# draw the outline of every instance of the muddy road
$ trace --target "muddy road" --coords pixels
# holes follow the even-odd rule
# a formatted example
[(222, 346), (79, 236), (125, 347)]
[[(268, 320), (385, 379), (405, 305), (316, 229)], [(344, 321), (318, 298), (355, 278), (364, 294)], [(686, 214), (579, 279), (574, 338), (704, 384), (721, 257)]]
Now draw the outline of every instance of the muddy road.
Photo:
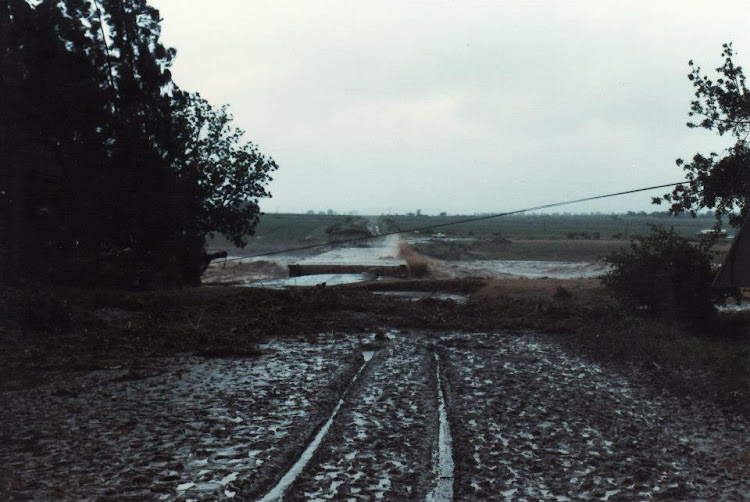
[(391, 332), (383, 334), (331, 334), (265, 343), (258, 358), (214, 359), (187, 357), (154, 360), (137, 369), (98, 371), (30, 389), (3, 392), (0, 413), (0, 497), (4, 500), (480, 500), (706, 500), (750, 498), (750, 430), (747, 420), (659, 391), (656, 383), (637, 373), (618, 373), (569, 355), (543, 335), (522, 334)]

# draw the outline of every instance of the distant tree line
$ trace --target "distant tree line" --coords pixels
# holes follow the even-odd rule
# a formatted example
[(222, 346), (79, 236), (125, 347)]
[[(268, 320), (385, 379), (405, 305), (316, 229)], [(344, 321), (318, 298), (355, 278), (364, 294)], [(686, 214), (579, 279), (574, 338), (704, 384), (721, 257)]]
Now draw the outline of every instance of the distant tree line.
[(0, 247), (0, 277), (5, 283), (32, 280), (93, 281), (106, 276), (125, 285), (198, 284), (206, 261), (204, 242), (207, 234), (218, 231), (238, 245), (245, 245), (259, 219), (258, 198), (270, 196), (265, 187), (277, 165), (258, 151), (234, 125), (226, 107), (215, 108), (198, 95), (182, 91), (171, 78), (170, 67), (176, 52), (160, 43), (160, 14), (144, 0), (40, 0), (0, 0), (0, 205), (2, 240)]

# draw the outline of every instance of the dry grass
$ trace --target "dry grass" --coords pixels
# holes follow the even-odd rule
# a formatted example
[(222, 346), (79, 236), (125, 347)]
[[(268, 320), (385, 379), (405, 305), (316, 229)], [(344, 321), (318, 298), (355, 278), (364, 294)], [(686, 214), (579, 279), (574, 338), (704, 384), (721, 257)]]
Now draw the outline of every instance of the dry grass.
[(509, 279), (486, 281), (486, 285), (472, 297), (476, 299), (490, 299), (505, 298), (521, 300), (542, 301), (548, 301), (554, 297), (559, 288), (563, 288), (569, 291), (577, 301), (600, 305), (607, 301), (608, 294), (598, 279)]

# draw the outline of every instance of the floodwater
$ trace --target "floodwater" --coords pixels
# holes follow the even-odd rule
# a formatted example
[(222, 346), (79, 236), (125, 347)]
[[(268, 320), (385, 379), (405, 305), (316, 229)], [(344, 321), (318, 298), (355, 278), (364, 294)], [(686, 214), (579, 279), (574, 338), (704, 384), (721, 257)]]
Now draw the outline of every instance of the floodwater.
[(362, 246), (340, 247), (297, 262), (300, 265), (356, 265), (377, 267), (378, 266), (397, 266), (405, 264), (404, 260), (399, 258), (399, 247), (401, 240), (397, 234), (368, 241)]
[(373, 281), (378, 278), (371, 274), (361, 273), (359, 274), (319, 274), (282, 278), (268, 279), (249, 282), (240, 285), (247, 287), (256, 287), (272, 289), (282, 289), (290, 287), (311, 287), (325, 285), (331, 286), (336, 285), (350, 284)]
[[(291, 256), (279, 255), (261, 258), (244, 258), (225, 263), (220, 260), (211, 264), (204, 278), (205, 283), (230, 282), (244, 286), (274, 288), (315, 286), (324, 283), (331, 285), (365, 282), (374, 278), (365, 274), (322, 274), (292, 278), (287, 277), (289, 264), (313, 265), (317, 266), (334, 265), (347, 266), (356, 265), (373, 267), (403, 265), (404, 261), (398, 258), (400, 239), (394, 235), (377, 240), (364, 247), (342, 247), (302, 260)], [(484, 278), (488, 279), (529, 278), (574, 279), (599, 277), (608, 270), (603, 263), (593, 262), (532, 261), (528, 260), (461, 260), (451, 261), (428, 259), (428, 268), (450, 278)]]
[(724, 305), (716, 305), (717, 309), (721, 312), (744, 312), (750, 310), (750, 302), (745, 302), (740, 304), (732, 303)]
[(603, 275), (608, 270), (603, 263), (589, 262), (532, 261), (524, 260), (478, 260), (474, 261), (456, 260), (456, 261), (440, 261), (440, 271), (448, 274), (453, 278), (477, 277), (491, 279), (516, 278), (524, 278), (533, 279), (537, 278), (566, 279), (595, 278)]

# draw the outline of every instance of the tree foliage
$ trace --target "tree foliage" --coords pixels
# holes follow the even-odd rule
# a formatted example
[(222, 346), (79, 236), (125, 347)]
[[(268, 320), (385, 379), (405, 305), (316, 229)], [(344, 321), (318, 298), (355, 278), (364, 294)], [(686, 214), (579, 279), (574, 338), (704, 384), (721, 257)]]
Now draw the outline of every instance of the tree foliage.
[(32, 272), (41, 263), (51, 270), (73, 260), (93, 260), (128, 252), (141, 269), (180, 277), (183, 283), (198, 283), (203, 262), (203, 243), (207, 233), (220, 232), (240, 246), (258, 222), (258, 199), (270, 195), (264, 188), (277, 164), (262, 155), (233, 124), (227, 107), (215, 108), (199, 96), (185, 93), (173, 82), (169, 69), (177, 52), (161, 44), (159, 12), (143, 0), (43, 0), (31, 3), (24, 0), (1, 0), (0, 5), (0, 155), (4, 160), (0, 176), (0, 210), (3, 214), (1, 247), (4, 278)]
[(692, 244), (674, 231), (654, 226), (650, 234), (640, 240), (632, 240), (629, 249), (617, 251), (604, 258), (609, 268), (602, 281), (624, 305), (636, 311), (646, 312), (653, 315), (698, 323), (703, 323), (713, 319), (715, 312), (711, 287), (714, 276), (708, 251), (709, 243)]
[(270, 179), (270, 173), (277, 169), (277, 164), (262, 154), (254, 144), (244, 139), (244, 131), (234, 126), (227, 106), (216, 108), (196, 94), (183, 94), (174, 112), (179, 144), (184, 146), (175, 154), (174, 165), (179, 184), (185, 186), (184, 193), (191, 193), (182, 204), (196, 206), (185, 208), (191, 216), (189, 220), (181, 222), (183, 232), (200, 236), (218, 231), (238, 246), (246, 246), (247, 236), (251, 235), (260, 215), (259, 199), (270, 196), (265, 186)]
[(688, 127), (709, 129), (722, 136), (730, 135), (735, 144), (722, 155), (713, 152), (706, 155), (697, 153), (689, 163), (679, 159), (675, 162), (685, 170), (687, 183), (676, 186), (672, 192), (653, 200), (657, 205), (663, 201), (671, 204), (670, 211), (675, 214), (687, 211), (695, 216), (697, 210), (706, 208), (715, 211), (718, 227), (724, 216), (728, 216), (730, 223), (736, 226), (742, 222), (750, 210), (750, 145), (747, 140), (750, 133), (750, 96), (742, 67), (735, 64), (732, 43), (723, 44), (723, 64), (716, 69), (716, 78), (710, 78), (693, 61), (689, 61), (690, 71), (688, 77), (695, 89), (695, 97), (690, 107)]

